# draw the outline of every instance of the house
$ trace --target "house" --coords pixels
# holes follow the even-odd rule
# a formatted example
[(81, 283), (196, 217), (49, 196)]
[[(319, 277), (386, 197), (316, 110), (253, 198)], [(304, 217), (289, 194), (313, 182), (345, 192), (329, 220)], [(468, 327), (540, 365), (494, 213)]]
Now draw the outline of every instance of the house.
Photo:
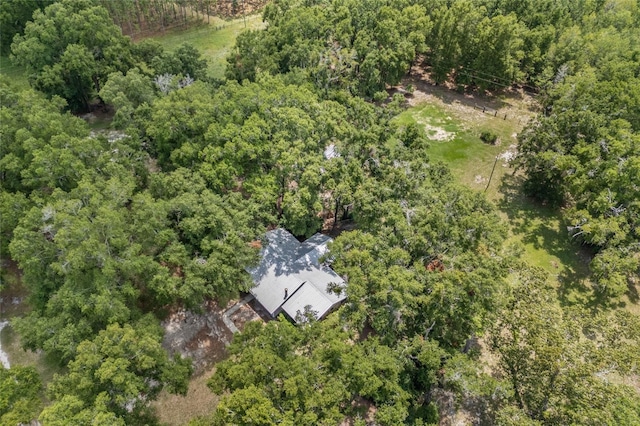
[(311, 313), (318, 319), (322, 319), (339, 305), (347, 297), (343, 289), (338, 295), (327, 287), (344, 288), (345, 281), (329, 267), (320, 263), (319, 259), (328, 251), (327, 244), (333, 240), (329, 237), (318, 233), (301, 243), (290, 233), (281, 228), (266, 232), (266, 242), (261, 249), (261, 263), (256, 267), (248, 270), (252, 277), (255, 285), (250, 291), (255, 298), (273, 318), (283, 312), (294, 321), (299, 320), (303, 315)]

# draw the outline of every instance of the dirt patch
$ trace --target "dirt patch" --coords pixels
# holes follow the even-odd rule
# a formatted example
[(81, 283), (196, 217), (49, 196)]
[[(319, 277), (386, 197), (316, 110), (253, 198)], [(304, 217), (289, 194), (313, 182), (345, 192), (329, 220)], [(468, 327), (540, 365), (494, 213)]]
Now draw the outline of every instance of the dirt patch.
[(517, 147), (515, 144), (511, 144), (513, 145), (510, 145), (508, 150), (503, 152), (498, 155), (498, 159), (503, 161), (503, 167), (509, 167), (511, 161), (516, 158), (517, 152)]
[(82, 114), (75, 115), (87, 122), (91, 126), (105, 124), (105, 126), (111, 122), (115, 114), (115, 109), (108, 105), (101, 103), (95, 103), (89, 106), (89, 112)]
[(183, 396), (170, 394), (165, 391), (161, 392), (157, 400), (152, 402), (152, 406), (155, 410), (161, 424), (166, 425), (175, 426), (185, 424), (188, 420), (198, 416), (205, 416), (214, 412), (220, 397), (212, 392), (207, 386), (208, 379), (215, 373), (215, 368), (211, 368), (199, 376), (191, 380), (187, 391), (187, 395)]
[(477, 184), (483, 184), (487, 182), (489, 180), (481, 175), (476, 175), (474, 179), (474, 183)]
[(492, 417), (494, 414), (494, 408), (487, 398), (468, 396), (461, 398), (451, 391), (437, 388), (432, 391), (430, 396), (432, 401), (437, 405), (440, 417), (439, 426), (466, 426), (471, 425), (476, 426), (492, 424)]
[(454, 419), (457, 413), (457, 407), (455, 395), (453, 392), (438, 388), (434, 388), (431, 393), (431, 400), (437, 405), (440, 418), (439, 426), (451, 426), (455, 424)]
[[(162, 346), (171, 354), (179, 354), (184, 357), (188, 357), (192, 359), (194, 370), (194, 375), (200, 375), (216, 363), (226, 358), (228, 354), (226, 347), (230, 344), (234, 334), (225, 323), (223, 314), (239, 301), (235, 300), (224, 306), (220, 306), (214, 301), (205, 302), (202, 306), (202, 313), (197, 313), (183, 309), (178, 309), (171, 313), (162, 323), (165, 333)], [(230, 317), (231, 321), (241, 331), (247, 322), (259, 320), (264, 321), (269, 319), (268, 315), (256, 302), (252, 301), (239, 307)]]
[(358, 420), (364, 420), (366, 425), (375, 425), (375, 415), (377, 411), (377, 407), (370, 401), (360, 396), (356, 396), (351, 404), (351, 408), (359, 414), (356, 416), (350, 416), (344, 419), (340, 424), (340, 426), (352, 426), (356, 424)]
[[(203, 302), (201, 314), (183, 309), (175, 309), (162, 323), (165, 333), (162, 346), (171, 354), (176, 354), (193, 359), (194, 375), (189, 384), (187, 396), (173, 395), (163, 391), (153, 405), (162, 424), (180, 425), (197, 416), (206, 416), (214, 411), (220, 398), (205, 385), (215, 371), (215, 364), (228, 356), (227, 348), (233, 337), (233, 333), (225, 324), (224, 316), (226, 312), (228, 317), (239, 330), (243, 330), (248, 321), (266, 321), (270, 319), (269, 314), (254, 300), (243, 304), (241, 300), (232, 300), (225, 306), (221, 306), (214, 301)], [(238, 304), (240, 304), (231, 315), (227, 312)]]
[[(108, 140), (109, 144), (123, 139), (128, 136), (124, 132), (116, 130), (91, 130), (89, 137), (92, 138), (96, 138), (100, 136), (103, 136)], [(117, 154), (117, 151), (113, 152)]]
[(268, 321), (271, 319), (268, 313), (254, 299), (248, 303), (242, 306), (235, 312), (231, 315), (229, 317), (235, 326), (242, 332), (247, 322), (254, 321)]
[(171, 354), (179, 354), (184, 357), (188, 357), (193, 360), (194, 374), (199, 375), (213, 364), (223, 359), (228, 355), (226, 349), (232, 338), (233, 334), (225, 325), (222, 318), (222, 310), (213, 300), (203, 303), (201, 314), (181, 309), (170, 314), (166, 320), (161, 323), (166, 332), (163, 341), (163, 347)]

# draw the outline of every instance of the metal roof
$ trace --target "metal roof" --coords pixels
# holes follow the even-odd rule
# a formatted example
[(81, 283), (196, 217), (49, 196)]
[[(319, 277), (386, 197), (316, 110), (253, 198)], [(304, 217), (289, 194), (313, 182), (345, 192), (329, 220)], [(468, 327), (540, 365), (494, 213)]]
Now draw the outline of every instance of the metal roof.
[(282, 309), (289, 315), (289, 317), (297, 321), (298, 315), (304, 314), (307, 309), (311, 311), (317, 318), (322, 318), (332, 307), (334, 303), (329, 300), (318, 288), (309, 282), (304, 282), (293, 295), (288, 298), (286, 302), (282, 305)]
[(334, 284), (344, 287), (345, 281), (329, 268), (319, 263), (319, 258), (327, 252), (327, 244), (333, 240), (329, 237), (321, 234), (316, 234), (303, 243), (299, 243), (292, 234), (281, 228), (266, 233), (267, 244), (263, 246), (261, 262), (258, 266), (249, 271), (256, 285), (250, 291), (256, 299), (273, 317), (283, 310), (294, 320), (298, 311), (303, 312), (306, 306), (316, 313), (317, 317), (321, 318), (334, 306), (346, 298), (343, 290), (340, 295), (327, 291), (327, 285)]

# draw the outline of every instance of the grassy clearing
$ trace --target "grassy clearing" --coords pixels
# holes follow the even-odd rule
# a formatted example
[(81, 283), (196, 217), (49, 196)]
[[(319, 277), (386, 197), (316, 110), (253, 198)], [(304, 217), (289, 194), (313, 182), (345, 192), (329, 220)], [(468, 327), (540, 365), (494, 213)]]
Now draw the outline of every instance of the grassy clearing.
[[(514, 96), (497, 99), (474, 98), (433, 86), (421, 84), (411, 100), (412, 106), (397, 118), (400, 124), (417, 123), (424, 126), (431, 141), (430, 152), (433, 160), (445, 162), (459, 182), (475, 190), (485, 192), (489, 198), (495, 202), (501, 215), (511, 225), (507, 243), (517, 243), (522, 245), (525, 259), (531, 264), (543, 268), (549, 272), (557, 288), (561, 303), (566, 304), (580, 303), (588, 306), (595, 301), (590, 285), (588, 265), (590, 254), (580, 246), (569, 243), (559, 211), (541, 205), (525, 197), (521, 192), (522, 177), (514, 172), (507, 159), (515, 153), (517, 135), (534, 113), (531, 100), (525, 97)], [(481, 131), (491, 131), (499, 137), (498, 145), (485, 144), (479, 138)]]
[(217, 78), (223, 78), (226, 65), (226, 58), (234, 45), (237, 37), (242, 31), (263, 28), (261, 15), (246, 16), (246, 28), (245, 19), (241, 18), (230, 21), (225, 21), (218, 18), (212, 18), (209, 24), (205, 23), (185, 30), (176, 30), (152, 37), (170, 51), (174, 50), (183, 43), (188, 42), (198, 49), (208, 62), (210, 76)]
[(7, 56), (0, 56), (0, 76), (6, 77), (6, 78), (11, 84), (17, 88), (21, 89), (28, 88), (29, 85), (25, 68), (20, 66), (14, 65)]
[(175, 426), (184, 424), (194, 417), (202, 417), (213, 413), (219, 401), (219, 396), (215, 395), (206, 385), (208, 380), (215, 372), (215, 367), (201, 375), (195, 377), (190, 381), (188, 391), (186, 396), (173, 395), (163, 391), (159, 396), (157, 400), (151, 403), (162, 425), (166, 425)]
[(504, 151), (506, 147), (484, 144), (479, 138), (479, 134), (485, 128), (479, 128), (475, 130), (466, 127), (446, 109), (436, 104), (420, 104), (403, 113), (398, 119), (400, 123), (405, 124), (412, 122), (424, 125), (427, 133), (431, 140), (430, 153), (434, 160), (446, 163), (459, 181), (475, 189), (482, 190), (486, 187), (496, 155)]

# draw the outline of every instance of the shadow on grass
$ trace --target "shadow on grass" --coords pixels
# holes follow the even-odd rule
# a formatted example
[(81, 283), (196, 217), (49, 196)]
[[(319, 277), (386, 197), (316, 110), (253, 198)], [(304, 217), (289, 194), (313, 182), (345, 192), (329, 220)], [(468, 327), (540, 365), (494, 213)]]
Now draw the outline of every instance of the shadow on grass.
[(527, 247), (534, 248), (527, 253), (527, 260), (531, 263), (546, 269), (557, 282), (556, 290), (560, 304), (565, 307), (578, 305), (592, 311), (615, 309), (624, 309), (628, 304), (639, 305), (640, 297), (637, 286), (630, 282), (625, 298), (613, 299), (595, 289), (589, 266), (597, 251), (593, 246), (579, 244), (571, 240), (565, 226), (559, 209), (543, 205), (524, 195), (522, 189), (523, 175), (506, 174), (501, 178), (499, 189), (502, 198), (497, 201), (498, 208), (507, 215), (514, 236)]
[(20, 337), (10, 324), (3, 329), (0, 337), (2, 341), (3, 350), (7, 353), (9, 359), (12, 366), (33, 366), (37, 370), (40, 377), (44, 384), (50, 383), (56, 373), (60, 374), (66, 372), (65, 368), (60, 366), (59, 360), (52, 356), (41, 351), (35, 352), (28, 350), (24, 350), (21, 345)]
[(534, 249), (536, 254), (529, 260), (533, 263), (546, 269), (557, 281), (557, 290), (560, 303), (564, 306), (569, 306), (578, 304), (593, 309), (598, 309), (610, 304), (593, 291), (590, 281), (589, 263), (594, 254), (589, 247), (580, 245), (571, 241), (563, 223), (560, 211), (554, 208), (543, 205), (536, 201), (525, 196), (522, 190), (523, 177), (518, 175), (506, 174), (501, 179), (499, 190), (503, 197), (498, 202), (498, 208), (506, 214), (510, 223), (513, 234), (525, 245)]
[(640, 302), (640, 295), (638, 291), (638, 287), (630, 280), (628, 282), (628, 289), (627, 294), (629, 299), (631, 303), (635, 304), (639, 304)]
[(456, 103), (461, 103), (467, 106), (481, 109), (484, 107), (489, 110), (495, 111), (509, 105), (497, 96), (487, 96), (475, 91), (458, 91), (449, 87), (444, 84), (438, 84), (425, 78), (425, 76), (412, 72), (407, 79), (415, 88), (425, 93), (433, 95), (444, 103), (450, 105)]

